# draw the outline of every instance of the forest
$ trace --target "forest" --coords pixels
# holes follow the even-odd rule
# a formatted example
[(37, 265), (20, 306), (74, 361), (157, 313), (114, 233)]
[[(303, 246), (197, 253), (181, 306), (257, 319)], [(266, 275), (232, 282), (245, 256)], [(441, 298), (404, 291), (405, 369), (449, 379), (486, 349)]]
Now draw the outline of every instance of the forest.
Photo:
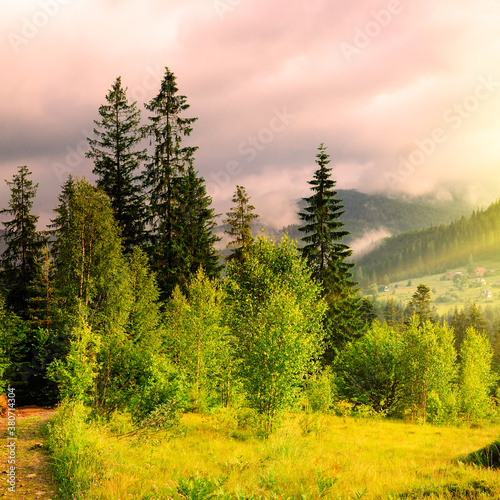
[[(50, 227), (40, 232), (32, 209), (37, 190), (27, 166), (20, 166), (9, 182), (10, 199), (3, 211), (5, 252), (1, 256), (0, 375), (2, 394), (15, 387), (17, 404), (57, 405), (64, 419), (52, 428), (52, 448), (62, 482), (67, 481), (68, 497), (84, 492), (93, 482), (72, 482), (71, 455), (71, 425), (95, 422), (104, 427), (122, 417), (130, 419), (132, 432), (178, 428), (182, 415), (209, 415), (230, 420), (234, 433), (250, 431), (265, 441), (278, 432), (290, 412), (386, 417), (423, 424), (476, 426), (500, 420), (498, 408), (500, 363), (492, 351), (498, 335), (488, 333), (481, 310), (471, 308), (442, 319), (433, 314), (429, 287), (419, 283), (407, 308), (394, 303), (384, 309), (359, 294), (353, 272), (359, 276), (402, 275), (410, 266), (440, 268), (444, 255), (453, 255), (457, 262), (493, 251), (498, 239), (499, 203), (452, 224), (394, 237), (355, 267), (342, 218), (345, 209), (336, 189), (327, 148), (321, 143), (316, 154), (317, 169), (305, 190), (300, 216), (300, 245), (285, 236), (280, 242), (252, 234), (252, 222), (258, 217), (244, 186), (236, 186), (230, 211), (225, 215), (229, 254), (222, 260), (216, 247), (216, 217), (203, 180), (195, 169), (195, 147), (185, 145), (195, 126), (196, 118), (184, 117), (189, 109), (186, 96), (179, 95), (175, 75), (167, 68), (158, 93), (145, 107), (149, 115), (145, 125), (136, 103), (130, 103), (120, 77), (115, 81), (99, 111), (87, 154), (94, 162), (95, 186), (85, 178), (68, 177), (61, 190)], [(142, 149), (145, 139), (152, 147)]]

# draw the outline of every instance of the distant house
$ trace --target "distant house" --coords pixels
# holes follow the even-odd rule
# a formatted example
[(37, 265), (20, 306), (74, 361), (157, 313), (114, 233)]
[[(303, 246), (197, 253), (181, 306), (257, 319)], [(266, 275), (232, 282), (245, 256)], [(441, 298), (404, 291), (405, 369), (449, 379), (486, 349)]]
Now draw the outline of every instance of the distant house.
[(380, 285), (378, 288), (378, 292), (389, 292), (389, 286), (385, 285)]
[(486, 284), (486, 280), (483, 278), (476, 278), (476, 282), (484, 284)]
[(487, 298), (492, 298), (493, 296), (493, 294), (491, 290), (487, 289), (483, 289), (482, 291), (481, 289), (481, 294)]
[(486, 274), (487, 269), (483, 267), (478, 267), (477, 269), (476, 267), (475, 274), (477, 276), (483, 276), (485, 272)]

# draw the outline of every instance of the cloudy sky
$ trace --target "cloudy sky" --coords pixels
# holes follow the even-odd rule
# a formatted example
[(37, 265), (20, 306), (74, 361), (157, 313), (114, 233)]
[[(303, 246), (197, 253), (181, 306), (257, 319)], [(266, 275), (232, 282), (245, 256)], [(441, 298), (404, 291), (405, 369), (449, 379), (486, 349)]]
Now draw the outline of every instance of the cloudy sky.
[[(306, 1), (248, 0), (8, 0), (2, 4), (0, 51), (3, 72), (0, 81), (0, 179), (11, 179), (18, 165), (28, 165), (39, 185), (36, 209), (44, 223), (51, 217), (61, 185), (68, 173), (92, 178), (92, 163), (83, 158), (96, 114), (115, 78), (120, 75), (130, 98), (141, 104), (156, 95), (166, 66), (176, 74), (180, 93), (187, 96), (190, 116), (198, 116), (191, 144), (199, 146), (195, 166), (205, 178), (217, 211), (227, 212), (236, 183), (245, 185), (264, 221), (278, 226), (294, 221), (291, 200), (308, 194), (307, 180), (313, 176), (317, 146), (323, 142), (328, 148), (338, 187), (410, 195), (433, 194), (444, 200), (456, 191), (481, 204), (500, 197), (500, 2), (496, 0), (368, 0), (310, 0)], [(2, 207), (6, 206), (10, 192), (4, 182), (0, 187)]]

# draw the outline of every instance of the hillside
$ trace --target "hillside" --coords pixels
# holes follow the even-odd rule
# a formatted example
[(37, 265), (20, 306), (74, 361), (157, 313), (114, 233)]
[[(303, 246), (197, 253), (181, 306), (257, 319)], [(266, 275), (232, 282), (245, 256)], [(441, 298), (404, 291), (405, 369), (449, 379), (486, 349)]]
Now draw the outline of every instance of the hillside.
[[(380, 195), (367, 194), (354, 190), (338, 190), (338, 197), (342, 200), (345, 211), (342, 220), (346, 226), (346, 230), (350, 232), (350, 236), (345, 239), (347, 244), (378, 231), (391, 235), (399, 234), (408, 231), (451, 222), (460, 217), (471, 213), (472, 209), (468, 204), (457, 198), (449, 201), (439, 202), (430, 197), (421, 197), (410, 199), (401, 199)], [(303, 236), (298, 230), (298, 225), (294, 224), (284, 228), (291, 238), (299, 239)], [(304, 207), (304, 203), (301, 199), (298, 203), (298, 211)]]
[(376, 249), (357, 260), (356, 278), (363, 287), (371, 283), (385, 284), (394, 281), (408, 279), (412, 277), (442, 273), (455, 267), (466, 266), (471, 270), (483, 260), (496, 257), (500, 240), (500, 202), (495, 202), (485, 210), (474, 211), (468, 218), (464, 216), (450, 224), (443, 224), (422, 230), (415, 230), (385, 239)]

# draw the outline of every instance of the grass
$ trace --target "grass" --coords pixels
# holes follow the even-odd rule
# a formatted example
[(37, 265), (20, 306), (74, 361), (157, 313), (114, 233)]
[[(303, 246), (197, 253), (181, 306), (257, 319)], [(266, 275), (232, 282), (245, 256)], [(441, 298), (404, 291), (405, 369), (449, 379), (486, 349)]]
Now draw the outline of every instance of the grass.
[[(304, 425), (305, 415), (289, 415), (283, 422), (282, 428), (267, 440), (258, 439), (251, 432), (222, 428), (214, 418), (197, 414), (185, 414), (176, 432), (161, 432), (118, 437), (120, 433), (128, 429), (128, 423), (120, 416), (110, 428), (70, 424), (67, 416), (53, 427), (51, 441), (64, 498), (111, 499), (238, 499), (260, 498), (265, 499), (393, 499), (447, 498), (482, 499), (500, 498), (500, 484), (497, 471), (467, 460), (470, 454), (487, 446), (498, 438), (498, 428), (475, 429), (420, 426), (393, 421), (346, 418), (317, 414)], [(64, 474), (72, 476), (70, 481), (64, 481)]]
[[(406, 303), (410, 301), (418, 285), (422, 283), (428, 286), (432, 291), (432, 300), (440, 298), (447, 301), (433, 303), (438, 313), (443, 314), (456, 306), (460, 308), (466, 303), (476, 302), (478, 305), (483, 307), (489, 305), (496, 307), (500, 307), (500, 283), (496, 283), (500, 278), (500, 262), (491, 260), (480, 261), (476, 267), (484, 267), (489, 270), (494, 270), (494, 272), (485, 277), (486, 284), (479, 283), (475, 282), (475, 278), (469, 278), (468, 281), (472, 286), (461, 290), (457, 289), (452, 279), (442, 280), (444, 273), (417, 277), (388, 284), (389, 288), (389, 292), (379, 292), (376, 297), (380, 300), (386, 300), (391, 298), (400, 300)], [(467, 266), (463, 266), (458, 268), (449, 269), (448, 272), (461, 271), (467, 275)], [(494, 297), (488, 298), (480, 292), (484, 289), (490, 289)], [(411, 286), (407, 286), (409, 281), (411, 281)]]

